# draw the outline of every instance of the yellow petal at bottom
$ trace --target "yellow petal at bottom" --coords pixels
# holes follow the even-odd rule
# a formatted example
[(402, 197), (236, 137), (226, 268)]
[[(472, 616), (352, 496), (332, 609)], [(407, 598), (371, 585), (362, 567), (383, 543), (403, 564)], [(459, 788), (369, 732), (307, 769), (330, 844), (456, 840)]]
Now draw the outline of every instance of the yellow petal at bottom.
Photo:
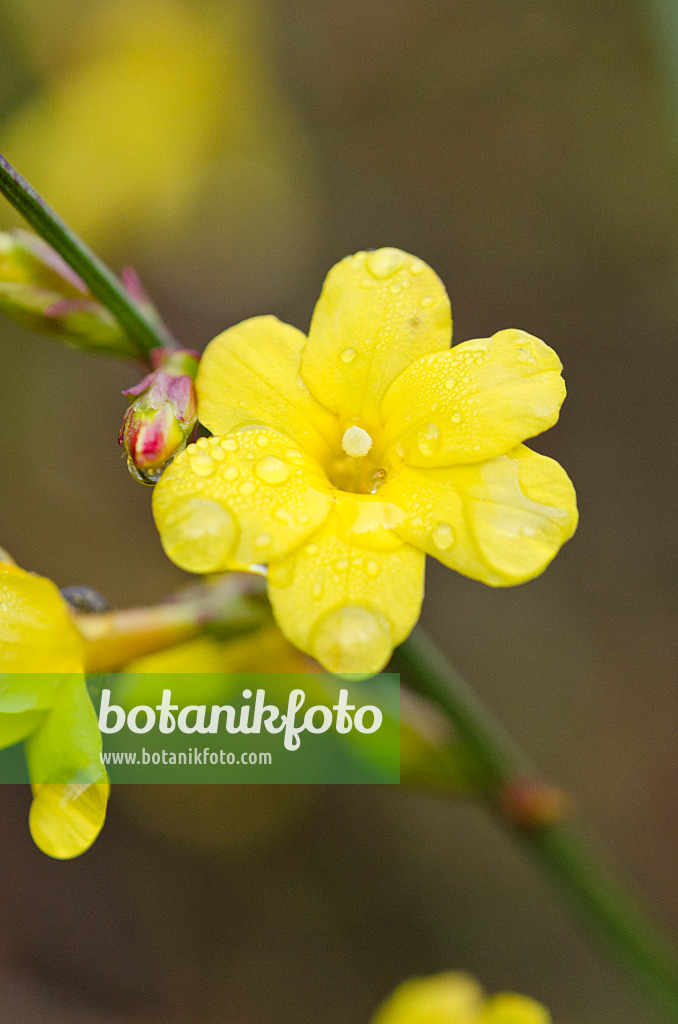
[(328, 671), (341, 675), (371, 676), (385, 667), (395, 646), (404, 640), (418, 619), (423, 593), (424, 555), (405, 543), (396, 550), (373, 550), (348, 543), (342, 537), (342, 527), (336, 513), (332, 513), (320, 531), (288, 557), (272, 564), (269, 569), (268, 591), (276, 621), (289, 640), (321, 663)]
[(383, 1004), (372, 1019), (371, 1024), (477, 1024), (484, 997), (483, 988), (471, 977), (463, 973), (450, 971), (429, 977), (410, 979), (402, 983)]
[(33, 799), (29, 816), (29, 826), (34, 842), (47, 855), (57, 859), (70, 859), (83, 853), (91, 846), (103, 826), (110, 787), (105, 784), (40, 784), (33, 787)]

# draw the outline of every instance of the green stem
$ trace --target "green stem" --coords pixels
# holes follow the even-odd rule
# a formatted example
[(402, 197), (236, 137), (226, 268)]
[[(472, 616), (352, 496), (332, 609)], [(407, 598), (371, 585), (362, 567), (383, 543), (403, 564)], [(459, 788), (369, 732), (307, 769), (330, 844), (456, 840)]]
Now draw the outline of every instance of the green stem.
[(394, 666), (406, 674), (414, 689), (437, 705), (464, 739), (487, 776), (492, 780), (487, 796), (491, 807), (520, 837), (558, 883), (573, 904), (589, 921), (662, 1008), (670, 1021), (678, 1022), (678, 957), (670, 942), (664, 938), (652, 921), (637, 904), (624, 885), (604, 868), (572, 825), (563, 823), (523, 824), (509, 815), (501, 798), (502, 788), (526, 776), (535, 780), (536, 772), (529, 760), (459, 675), (449, 664), (433, 642), (417, 628), (394, 654)]
[(159, 347), (176, 347), (176, 343), (160, 324), (152, 323), (112, 272), (62, 220), (0, 153), (0, 191), (42, 238), (55, 249), (88, 286), (92, 294), (113, 314), (127, 334), (138, 346), (140, 359), (147, 363), (150, 350)]

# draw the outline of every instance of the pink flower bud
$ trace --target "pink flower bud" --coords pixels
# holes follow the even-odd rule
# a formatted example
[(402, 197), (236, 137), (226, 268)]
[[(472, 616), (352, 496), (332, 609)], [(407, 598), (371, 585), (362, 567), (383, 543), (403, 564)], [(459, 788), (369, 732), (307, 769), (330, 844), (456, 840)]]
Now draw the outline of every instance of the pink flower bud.
[(125, 416), (118, 442), (127, 451), (129, 472), (144, 483), (156, 483), (166, 465), (186, 445), (196, 423), (197, 409), (194, 381), (199, 359), (198, 353), (185, 349), (170, 350), (157, 348), (151, 354), (154, 370), (133, 387), (123, 392), (132, 402)]

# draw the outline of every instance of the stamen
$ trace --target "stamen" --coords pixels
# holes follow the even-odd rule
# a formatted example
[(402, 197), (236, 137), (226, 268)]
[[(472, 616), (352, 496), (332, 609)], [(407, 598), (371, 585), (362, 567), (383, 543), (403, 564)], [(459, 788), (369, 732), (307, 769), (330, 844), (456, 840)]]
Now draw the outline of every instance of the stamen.
[(372, 438), (366, 430), (356, 426), (353, 426), (347, 429), (342, 439), (342, 449), (350, 456), (356, 458), (365, 456), (370, 450), (372, 446)]

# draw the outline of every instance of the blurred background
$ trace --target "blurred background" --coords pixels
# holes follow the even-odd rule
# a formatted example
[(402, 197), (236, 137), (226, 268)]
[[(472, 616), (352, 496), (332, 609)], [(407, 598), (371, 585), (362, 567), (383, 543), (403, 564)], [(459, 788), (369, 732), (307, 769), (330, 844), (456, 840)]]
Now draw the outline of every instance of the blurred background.
[[(0, 0), (0, 149), (116, 270), (132, 262), (181, 342), (197, 349), (242, 317), (270, 312), (306, 330), (325, 274), (336, 260), (360, 248), (398, 245), (431, 263), (451, 293), (457, 342), (517, 326), (546, 339), (562, 357), (569, 394), (559, 425), (532, 445), (562, 462), (578, 487), (581, 528), (543, 577), (522, 587), (498, 592), (430, 565), (423, 623), (552, 779), (572, 791), (581, 818), (667, 928), (678, 934), (677, 641), (675, 439), (678, 301), (678, 17), (674, 3), (589, 0), (421, 0), (143, 0)], [(73, 863), (52, 863), (33, 847), (27, 829), (28, 792), (7, 786), (0, 795), (0, 1016), (17, 1024), (217, 1024), (365, 1024), (380, 999), (405, 976), (452, 968), (469, 969), (488, 987), (524, 991), (550, 1005), (556, 1024), (653, 1024), (657, 1019), (518, 848), (476, 807), (382, 787), (260, 787), (118, 787), (104, 832), (91, 852)], [(116, 440), (126, 401), (119, 392), (139, 379), (136, 366), (97, 359), (30, 334), (4, 320), (1, 327), (0, 541), (23, 566), (68, 584), (89, 584), (120, 606), (156, 600), (188, 579), (163, 556), (150, 515), (150, 492), (130, 478)], [(1, 206), (0, 228), (20, 223), (10, 207)]]

